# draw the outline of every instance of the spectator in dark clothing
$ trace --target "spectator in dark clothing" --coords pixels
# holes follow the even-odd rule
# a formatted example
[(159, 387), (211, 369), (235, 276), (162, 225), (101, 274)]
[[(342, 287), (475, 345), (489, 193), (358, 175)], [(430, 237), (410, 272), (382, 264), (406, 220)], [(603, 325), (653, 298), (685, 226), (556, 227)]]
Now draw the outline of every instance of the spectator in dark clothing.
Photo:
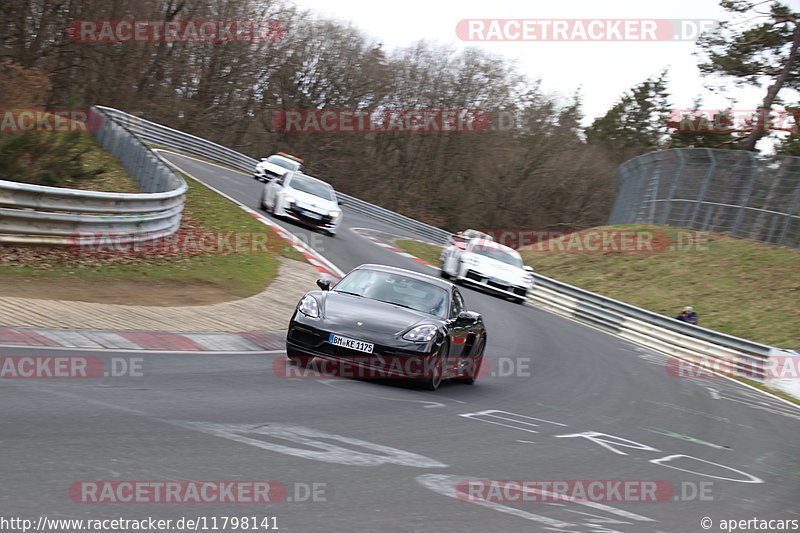
[(678, 320), (697, 325), (698, 323), (698, 317), (691, 306), (686, 306), (683, 310), (676, 318)]

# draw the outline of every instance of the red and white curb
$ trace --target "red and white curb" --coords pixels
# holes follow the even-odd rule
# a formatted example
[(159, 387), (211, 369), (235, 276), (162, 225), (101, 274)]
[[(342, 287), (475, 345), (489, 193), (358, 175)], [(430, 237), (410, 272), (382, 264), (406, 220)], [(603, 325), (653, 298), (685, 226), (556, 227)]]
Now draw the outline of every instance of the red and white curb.
[[(369, 240), (378, 246), (419, 263), (430, 267), (439, 270), (439, 268), (403, 250), (398, 248), (392, 243), (386, 242), (385, 237), (383, 237), (384, 233), (366, 228), (353, 228), (352, 231)], [(434, 246), (440, 246), (433, 243), (410, 237), (395, 236), (399, 239), (404, 240), (410, 240)]]
[(238, 352), (284, 350), (286, 331), (276, 331), (229, 333), (218, 332), (211, 333), (139, 331), (121, 331), (77, 330), (47, 328), (0, 328), (0, 346), (55, 347), (89, 349), (177, 351)]

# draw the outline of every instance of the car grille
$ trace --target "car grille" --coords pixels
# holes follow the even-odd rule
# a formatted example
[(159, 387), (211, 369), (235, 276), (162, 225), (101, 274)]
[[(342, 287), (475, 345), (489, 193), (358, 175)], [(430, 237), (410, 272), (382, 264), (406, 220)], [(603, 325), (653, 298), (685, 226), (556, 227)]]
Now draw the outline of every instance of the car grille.
[(467, 270), (466, 277), (469, 279), (476, 280), (474, 281), (482, 282), (484, 278), (477, 273), (471, 270)]
[(331, 223), (331, 217), (326, 215), (322, 215), (319, 219), (308, 216), (300, 212), (303, 211), (295, 206), (291, 206), (290, 210), (292, 214), (302, 221), (309, 224), (318, 225), (326, 225)]
[(466, 274), (466, 278), (488, 286), (500, 290), (511, 292), (520, 296), (527, 296), (527, 289), (523, 287), (512, 286), (504, 283), (492, 280), (490, 281), (476, 272), (469, 269)]

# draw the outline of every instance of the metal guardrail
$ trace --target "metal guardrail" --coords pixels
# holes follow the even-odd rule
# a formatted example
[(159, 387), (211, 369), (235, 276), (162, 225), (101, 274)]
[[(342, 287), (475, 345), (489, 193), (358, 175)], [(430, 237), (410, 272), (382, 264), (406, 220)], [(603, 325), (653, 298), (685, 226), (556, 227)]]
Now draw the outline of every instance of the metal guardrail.
[[(528, 301), (557, 313), (581, 320), (635, 342), (700, 364), (717, 370), (763, 382), (769, 378), (768, 365), (770, 354), (780, 350), (768, 346), (689, 324), (597, 294), (573, 286), (535, 273), (535, 284)], [(253, 171), (256, 160), (212, 142), (109, 108), (99, 108), (116, 119), (124, 123), (144, 141), (185, 154), (228, 166), (249, 174)], [(339, 194), (344, 205), (356, 211), (413, 231), (437, 244), (445, 244), (449, 239), (451, 233), (347, 195)]]
[(768, 360), (775, 348), (694, 325), (689, 324), (540, 275), (534, 273), (535, 285), (530, 297), (531, 302), (548, 308), (556, 313), (575, 318), (639, 343), (720, 371), (762, 382), (768, 378)]
[(101, 239), (111, 239), (118, 244), (140, 243), (170, 235), (178, 229), (187, 185), (180, 176), (162, 162), (154, 152), (112, 117), (93, 107), (89, 115), (89, 128), (102, 147), (117, 157), (128, 172), (138, 183), (143, 193), (122, 193), (89, 191), (43, 186), (0, 180), (0, 243), (32, 243), (62, 245), (78, 245), (96, 242)]
[[(123, 124), (142, 140), (157, 146), (224, 165), (249, 174), (253, 172), (258, 160), (218, 144), (135, 116), (112, 108), (98, 107), (117, 121)], [(344, 206), (358, 213), (377, 218), (392, 224), (409, 229), (438, 244), (445, 244), (449, 238), (449, 232), (440, 229), (337, 191), (337, 196)]]

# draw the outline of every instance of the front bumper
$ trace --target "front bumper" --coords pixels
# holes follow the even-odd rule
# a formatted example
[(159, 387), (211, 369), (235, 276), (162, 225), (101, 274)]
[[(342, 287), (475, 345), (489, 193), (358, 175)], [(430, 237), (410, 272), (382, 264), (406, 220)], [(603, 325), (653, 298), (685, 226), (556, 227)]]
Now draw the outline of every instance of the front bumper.
[(320, 218), (316, 218), (310, 211), (302, 209), (292, 204), (283, 207), (283, 211), (284, 215), (306, 226), (332, 231), (338, 227), (338, 222), (341, 218), (341, 216), (334, 218), (327, 215), (318, 214)]
[[(357, 377), (377, 377), (413, 379), (426, 377), (436, 350), (434, 343), (417, 344), (409, 343), (405, 346), (401, 347), (375, 343), (373, 353), (369, 354), (328, 343), (328, 339), (331, 333), (293, 320), (290, 324), (286, 339), (287, 350), (303, 355), (318, 357), (324, 359), (343, 362), (363, 370)], [(344, 336), (359, 338), (359, 336), (348, 331), (340, 334)], [(362, 334), (360, 338), (368, 342), (373, 342)]]
[(463, 274), (459, 276), (459, 280), (474, 287), (505, 296), (517, 298), (527, 298), (529, 287), (513, 285), (503, 280), (495, 279), (487, 277), (476, 271), (467, 269)]

